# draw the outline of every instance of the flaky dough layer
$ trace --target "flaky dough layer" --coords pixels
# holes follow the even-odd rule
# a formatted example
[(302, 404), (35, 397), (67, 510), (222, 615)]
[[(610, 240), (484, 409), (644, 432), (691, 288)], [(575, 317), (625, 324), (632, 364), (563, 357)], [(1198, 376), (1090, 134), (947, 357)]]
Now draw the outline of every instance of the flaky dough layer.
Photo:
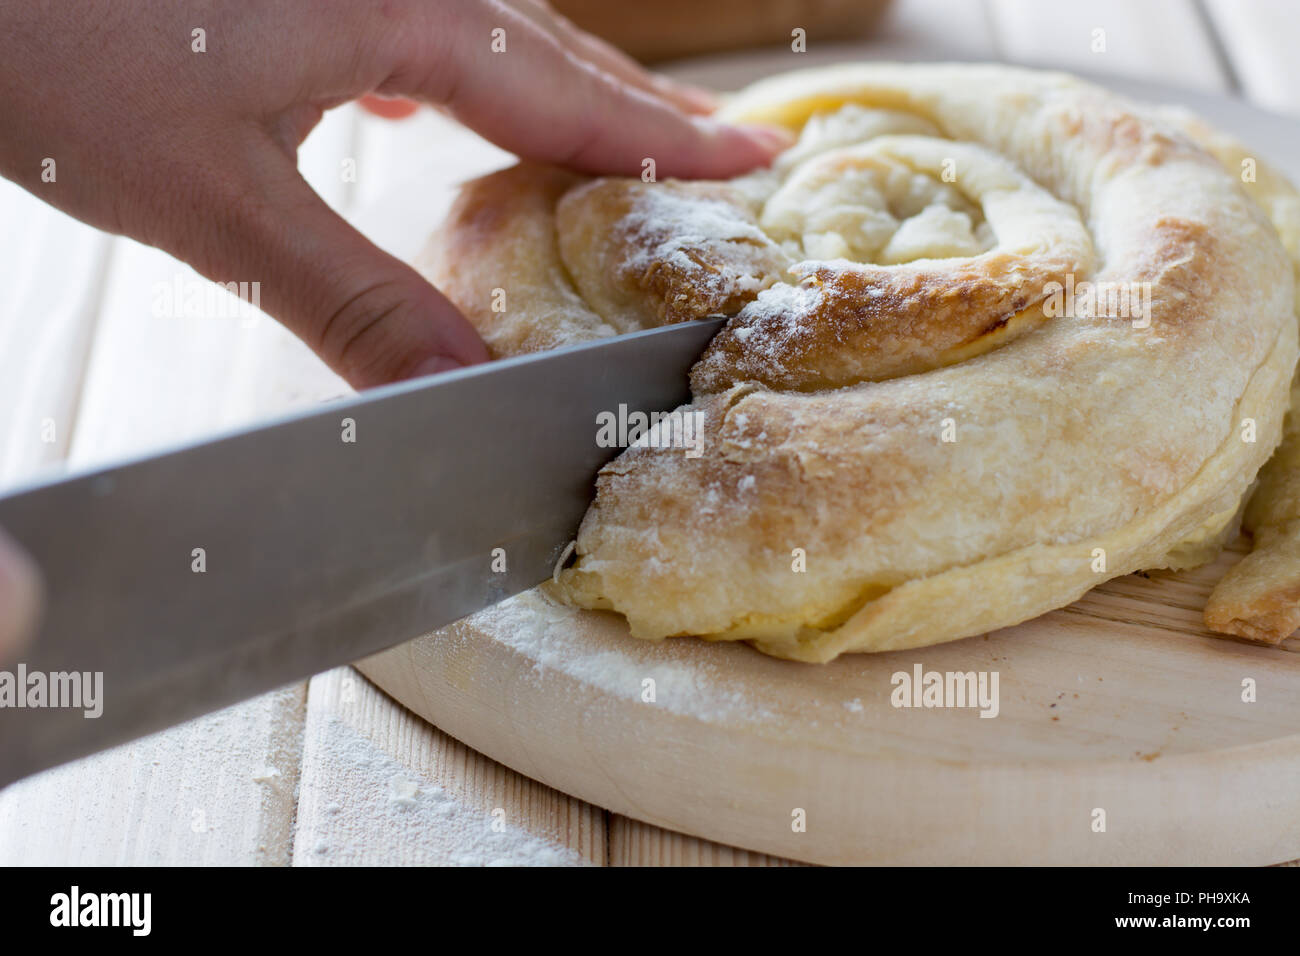
[[(1101, 581), (1143, 568), (1188, 566), (1212, 556), (1281, 437), (1297, 350), (1293, 263), (1279, 238), (1289, 186), (1252, 199), (1229, 164), (1235, 147), (1185, 116), (1145, 109), (1068, 76), (990, 66), (866, 64), (788, 74), (752, 86), (726, 106), (727, 118), (781, 124), (802, 135), (771, 170), (721, 184), (583, 178), (525, 164), (470, 183), (423, 260), (423, 269), (470, 317), (499, 356), (720, 313), (733, 316), (692, 372), (693, 404), (705, 419), (704, 455), (690, 458), (679, 448), (632, 447), (605, 468), (577, 541), (577, 563), (560, 576), (560, 594), (577, 605), (623, 612), (636, 636), (749, 640), (769, 654), (808, 661), (937, 643), (1007, 626), (1071, 602)], [(1286, 504), (1261, 539), (1281, 554), (1295, 552)], [(1276, 561), (1253, 586), (1280, 602)]]

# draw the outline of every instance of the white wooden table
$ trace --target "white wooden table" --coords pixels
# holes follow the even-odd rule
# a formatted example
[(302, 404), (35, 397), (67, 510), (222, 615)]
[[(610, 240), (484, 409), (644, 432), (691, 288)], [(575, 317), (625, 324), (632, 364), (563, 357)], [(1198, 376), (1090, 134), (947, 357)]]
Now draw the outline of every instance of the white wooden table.
[[(350, 668), (342, 668), (160, 734), (31, 778), (0, 792), (0, 864), (566, 864), (629, 865), (671, 863), (766, 865), (785, 862), (675, 834), (603, 811), (523, 777), (462, 745), (396, 705)], [(11, 263), (0, 307), (0, 488), (62, 463), (84, 466), (250, 422), (342, 394), (347, 387), (273, 321), (158, 318), (150, 310), (156, 284), (195, 274), (161, 252), (98, 233), (44, 206), (12, 184), (0, 182), (0, 260)], [(1207, 91), (1232, 93), (1276, 111), (1300, 115), (1300, 5), (1291, 0), (896, 0), (877, 38), (845, 55), (879, 58), (1007, 59), (1089, 72), (1134, 76)], [(484, 152), (449, 149), (447, 123), (429, 112), (391, 124), (347, 106), (329, 115), (300, 152), (304, 175), (333, 206), (367, 231), (379, 197), (406, 183), (436, 209), (456, 181), (478, 171)], [(414, 237), (388, 237), (387, 244), (400, 254)], [(805, 65), (819, 52), (814, 44), (805, 60), (791, 52), (790, 68)], [(356, 182), (344, 181), (343, 163), (355, 159)]]

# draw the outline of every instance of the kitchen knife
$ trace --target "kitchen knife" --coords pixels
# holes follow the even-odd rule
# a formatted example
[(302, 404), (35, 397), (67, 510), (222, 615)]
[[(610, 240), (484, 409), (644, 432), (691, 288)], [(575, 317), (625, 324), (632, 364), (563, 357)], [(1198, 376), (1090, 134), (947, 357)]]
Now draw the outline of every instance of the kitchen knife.
[[(594, 473), (619, 450), (597, 444), (597, 415), (669, 410), (689, 399), (686, 373), (725, 319), (710, 318), (511, 359), (377, 389), (268, 424), (161, 454), (59, 479), (0, 498), (0, 525), (25, 547), (42, 569), (47, 603), (38, 636), (17, 662), (0, 662), (0, 784), (164, 727), (404, 642), (549, 579), (592, 497)], [(102, 672), (101, 715), (87, 717), (87, 707), (48, 707), (73, 697), (73, 673), (91, 690)], [(45, 707), (33, 687), (45, 681)]]

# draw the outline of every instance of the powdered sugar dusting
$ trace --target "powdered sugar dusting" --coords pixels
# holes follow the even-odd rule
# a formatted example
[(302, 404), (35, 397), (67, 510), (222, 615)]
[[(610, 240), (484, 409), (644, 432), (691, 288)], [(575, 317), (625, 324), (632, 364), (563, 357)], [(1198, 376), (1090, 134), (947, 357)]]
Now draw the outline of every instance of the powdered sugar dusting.
[(756, 299), (741, 311), (738, 319), (748, 325), (774, 320), (797, 323), (800, 317), (812, 315), (820, 307), (823, 297), (822, 289), (815, 285), (783, 283), (776, 284), (760, 293)]
[[(628, 274), (643, 274), (665, 265), (687, 276), (710, 294), (726, 296), (753, 293), (772, 281), (768, 260), (781, 255), (764, 231), (736, 204), (687, 192), (666, 185), (643, 192), (619, 225), (630, 237), (624, 244), (626, 255), (618, 271)], [(702, 264), (701, 253), (708, 257), (708, 265)]]
[(657, 242), (644, 250), (643, 254), (657, 259), (668, 258), (686, 248), (711, 242), (738, 241), (767, 242), (767, 237), (757, 224), (745, 219), (735, 205), (716, 199), (706, 198), (666, 188), (647, 190), (623, 220), (623, 225), (637, 236), (658, 237)]
[(744, 348), (739, 355), (724, 351), (709, 351), (702, 359), (693, 373), (697, 382), (708, 382), (710, 376), (716, 374), (727, 376), (732, 372), (755, 373), (761, 370), (780, 373), (786, 368), (785, 358), (793, 352), (799, 338), (818, 334), (816, 317), (823, 304), (825, 293), (820, 285), (779, 282), (762, 292), (742, 309), (724, 330), (720, 338), (731, 337)]

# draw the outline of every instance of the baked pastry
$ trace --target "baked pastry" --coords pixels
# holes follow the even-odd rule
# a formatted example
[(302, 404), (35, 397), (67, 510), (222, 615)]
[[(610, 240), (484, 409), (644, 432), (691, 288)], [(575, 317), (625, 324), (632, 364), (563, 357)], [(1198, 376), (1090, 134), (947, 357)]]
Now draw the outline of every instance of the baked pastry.
[[(631, 447), (605, 468), (576, 543), (577, 563), (559, 574), (557, 592), (578, 607), (621, 611), (635, 636), (747, 640), (768, 654), (808, 661), (938, 643), (1007, 626), (1072, 602), (1099, 582), (1140, 569), (1187, 567), (1207, 560), (1236, 529), (1243, 502), (1281, 439), (1297, 357), (1295, 193), (1275, 174), (1261, 169), (1250, 196), (1233, 162), (1242, 150), (1184, 113), (1142, 107), (1066, 75), (993, 66), (870, 64), (797, 72), (757, 83), (728, 102), (726, 118), (787, 126), (799, 140), (768, 169), (726, 183), (595, 179), (525, 163), (469, 183), (419, 265), (472, 320), (496, 355), (516, 354), (713, 314), (732, 316), (692, 371), (692, 410), (704, 415), (704, 454), (693, 458), (672, 447)], [(1300, 454), (1299, 424), (1245, 514), (1260, 547), (1215, 593), (1210, 624), (1240, 636), (1273, 640), (1300, 620), (1300, 486), (1289, 466)], [(497, 288), (505, 288), (507, 311), (493, 311)]]
[[(1300, 417), (1300, 372), (1292, 385), (1282, 442), (1260, 473), (1258, 485), (1245, 509), (1243, 526), (1253, 537), (1253, 550), (1224, 576), (1210, 596), (1205, 612), (1206, 625), (1214, 631), (1264, 643), (1279, 643), (1300, 627)], [(1163, 115), (1218, 158), (1225, 169), (1239, 173), (1245, 189), (1268, 214), (1296, 270), (1298, 297), (1300, 293), (1300, 195), (1287, 180), (1232, 139), (1217, 132), (1185, 111), (1166, 110)]]

